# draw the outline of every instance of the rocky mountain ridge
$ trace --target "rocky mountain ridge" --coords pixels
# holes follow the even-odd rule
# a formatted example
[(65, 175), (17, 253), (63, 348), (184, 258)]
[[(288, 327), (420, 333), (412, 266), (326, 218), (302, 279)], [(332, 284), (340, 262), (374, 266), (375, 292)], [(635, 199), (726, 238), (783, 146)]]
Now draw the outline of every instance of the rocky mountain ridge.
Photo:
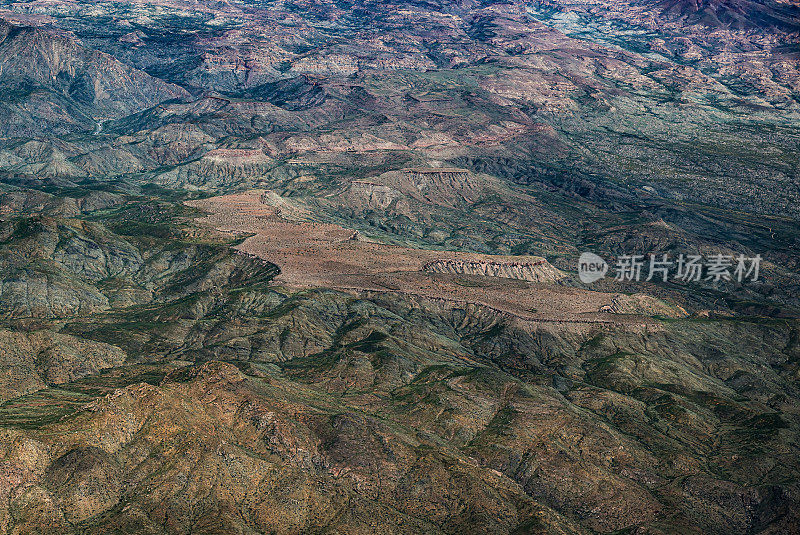
[(27, 137), (45, 134), (93, 130), (104, 120), (122, 117), (164, 101), (188, 97), (188, 93), (183, 89), (152, 77), (143, 72), (125, 65), (109, 55), (83, 47), (73, 38), (33, 27), (16, 26), (0, 18), (0, 73), (4, 92), (11, 92), (14, 98), (5, 101), (4, 106), (9, 119), (3, 122), (4, 129), (0, 134), (5, 137)]

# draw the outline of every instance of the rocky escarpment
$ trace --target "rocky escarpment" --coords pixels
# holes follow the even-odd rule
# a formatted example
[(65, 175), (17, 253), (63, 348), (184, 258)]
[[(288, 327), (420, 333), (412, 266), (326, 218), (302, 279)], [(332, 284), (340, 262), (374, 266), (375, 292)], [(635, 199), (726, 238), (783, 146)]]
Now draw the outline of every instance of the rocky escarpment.
[(412, 180), (416, 181), (422, 190), (425, 184), (437, 182), (447, 183), (454, 186), (464, 186), (468, 184), (470, 174), (468, 170), (457, 168), (412, 168), (405, 171)]
[(474, 275), (523, 280), (534, 282), (550, 282), (558, 280), (564, 277), (563, 273), (551, 265), (544, 259), (535, 259), (537, 260), (514, 262), (476, 261), (458, 260), (435, 260), (424, 265), (422, 270), (435, 273)]

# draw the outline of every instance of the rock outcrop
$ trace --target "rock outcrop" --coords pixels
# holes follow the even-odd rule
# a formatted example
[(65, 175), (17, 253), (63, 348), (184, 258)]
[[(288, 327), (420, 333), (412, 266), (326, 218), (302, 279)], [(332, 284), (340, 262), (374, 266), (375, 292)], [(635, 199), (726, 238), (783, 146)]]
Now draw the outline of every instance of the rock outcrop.
[(544, 259), (533, 259), (529, 261), (522, 260), (518, 262), (475, 261), (461, 260), (435, 260), (424, 265), (423, 270), (428, 272), (453, 274), (476, 275), (523, 280), (534, 282), (551, 282), (556, 281), (564, 277), (563, 273), (551, 265)]

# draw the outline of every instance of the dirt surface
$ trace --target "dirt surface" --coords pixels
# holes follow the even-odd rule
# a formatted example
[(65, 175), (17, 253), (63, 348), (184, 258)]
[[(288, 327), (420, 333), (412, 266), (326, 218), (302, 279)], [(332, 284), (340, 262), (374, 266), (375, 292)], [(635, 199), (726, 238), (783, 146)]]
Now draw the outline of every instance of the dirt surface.
[[(352, 230), (331, 224), (290, 221), (282, 215), (287, 214), (294, 219), (302, 215), (288, 207), (274, 206), (274, 197), (264, 190), (251, 191), (186, 202), (191, 206), (209, 213), (198, 221), (221, 232), (238, 235), (253, 234), (235, 248), (243, 253), (257, 256), (278, 265), (282, 272), (275, 282), (291, 288), (326, 287), (351, 291), (391, 292), (487, 306), (526, 320), (548, 322), (647, 323), (647, 316), (610, 314), (597, 312), (620, 296), (610, 293), (589, 291), (560, 284), (565, 275), (540, 257), (487, 255), (450, 251), (436, 251), (396, 246), (368, 241)], [(541, 282), (467, 274), (435, 273), (424, 271), (425, 265), (438, 261), (536, 266), (545, 282)]]

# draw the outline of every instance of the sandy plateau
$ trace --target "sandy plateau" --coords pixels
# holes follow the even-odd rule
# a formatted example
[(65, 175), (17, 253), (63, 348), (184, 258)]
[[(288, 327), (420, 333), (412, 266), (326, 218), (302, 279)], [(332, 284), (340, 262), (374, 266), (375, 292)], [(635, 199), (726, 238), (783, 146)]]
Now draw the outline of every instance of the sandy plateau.
[(296, 210), (289, 212), (292, 221), (282, 216), (285, 211), (274, 203), (275, 194), (264, 190), (251, 191), (186, 202), (191, 206), (207, 212), (198, 222), (225, 234), (250, 235), (235, 249), (277, 264), (282, 271), (274, 283), (295, 289), (325, 287), (348, 291), (387, 292), (486, 306), (525, 320), (540, 322), (613, 323), (648, 323), (647, 315), (600, 312), (627, 298), (618, 294), (590, 291), (561, 284), (566, 275), (540, 257), (488, 255), (453, 251), (437, 251), (398, 246), (369, 241), (355, 231), (337, 225), (307, 221), (294, 221), (299, 215)]

